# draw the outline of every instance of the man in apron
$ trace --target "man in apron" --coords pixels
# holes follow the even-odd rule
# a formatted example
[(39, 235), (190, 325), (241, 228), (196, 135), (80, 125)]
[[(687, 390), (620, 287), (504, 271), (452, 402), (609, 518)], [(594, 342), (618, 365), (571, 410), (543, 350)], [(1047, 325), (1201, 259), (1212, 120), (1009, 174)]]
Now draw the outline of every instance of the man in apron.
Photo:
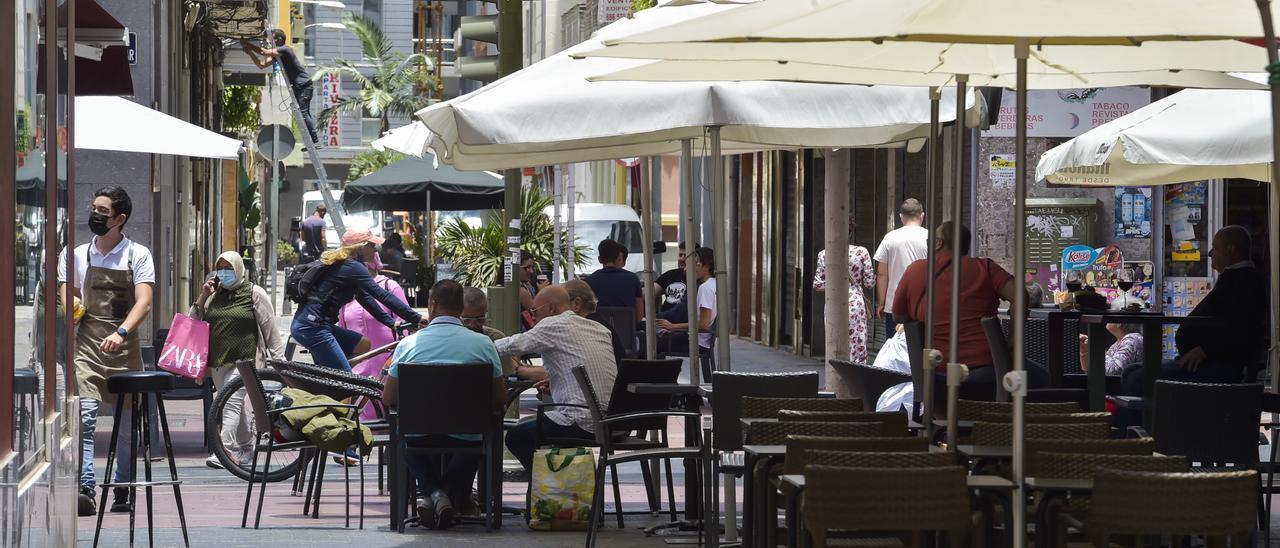
[[(80, 516), (95, 515), (94, 437), (99, 413), (111, 413), (117, 396), (107, 391), (106, 384), (108, 378), (120, 372), (143, 370), (143, 364), (137, 331), (150, 310), (155, 276), (152, 256), (148, 249), (124, 236), (122, 231), (132, 212), (131, 199), (122, 188), (113, 186), (98, 189), (89, 210), (88, 226), (94, 235), (90, 242), (74, 248), (76, 273), (72, 287), (67, 287), (67, 250), (63, 249), (59, 260), (58, 277), (61, 291), (80, 298), (85, 311), (76, 328), (75, 374), (81, 412), (82, 473), (78, 508)], [(129, 466), (132, 461), (129, 430), (124, 428), (118, 442), (117, 462), (112, 482), (130, 481)], [(111, 512), (129, 511), (128, 489), (116, 487)], [(122, 420), (124, 425), (131, 424), (131, 415), (126, 407)]]

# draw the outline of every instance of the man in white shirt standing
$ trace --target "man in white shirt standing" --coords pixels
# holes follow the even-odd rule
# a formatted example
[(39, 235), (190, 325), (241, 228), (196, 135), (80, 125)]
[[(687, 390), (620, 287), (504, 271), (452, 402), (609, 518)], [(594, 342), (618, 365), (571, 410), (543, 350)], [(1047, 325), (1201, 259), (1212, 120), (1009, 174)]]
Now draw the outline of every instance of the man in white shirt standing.
[[(77, 324), (75, 357), (76, 395), (80, 396), (82, 465), (78, 511), (80, 516), (95, 515), (94, 436), (100, 409), (114, 406), (117, 398), (107, 390), (107, 379), (118, 373), (143, 370), (140, 345), (137, 331), (151, 309), (155, 272), (151, 253), (146, 247), (131, 241), (121, 232), (132, 214), (132, 200), (121, 187), (111, 186), (96, 190), (89, 212), (88, 226), (95, 236), (87, 243), (74, 249), (76, 269), (72, 285), (68, 288), (67, 249), (62, 249), (58, 264), (59, 289), (64, 298), (80, 298), (85, 312)], [(125, 470), (132, 460), (129, 430), (125, 429), (118, 442), (117, 461), (112, 481), (116, 483), (132, 481)], [(111, 512), (130, 511), (128, 487), (115, 487)], [(130, 424), (131, 414), (126, 407), (121, 418), (124, 424)]]
[(887, 337), (891, 337), (897, 327), (893, 317), (892, 302), (900, 279), (908, 266), (914, 261), (927, 258), (928, 230), (922, 226), (924, 221), (924, 212), (921, 204), (916, 198), (907, 198), (900, 207), (899, 217), (903, 226), (886, 234), (874, 254), (873, 259), (877, 262), (876, 281), (877, 302), (882, 304)]

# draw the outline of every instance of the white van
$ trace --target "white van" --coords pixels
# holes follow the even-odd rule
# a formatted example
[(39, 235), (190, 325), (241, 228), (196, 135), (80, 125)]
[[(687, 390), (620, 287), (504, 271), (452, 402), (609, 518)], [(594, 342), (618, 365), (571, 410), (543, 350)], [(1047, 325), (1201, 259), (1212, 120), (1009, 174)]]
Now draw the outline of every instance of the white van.
[[(574, 205), (574, 235), (579, 245), (587, 246), (586, 251), (582, 255), (587, 263), (576, 268), (577, 276), (589, 274), (601, 268), (597, 255), (597, 249), (600, 242), (605, 239), (612, 239), (624, 245), (629, 250), (624, 268), (633, 272), (641, 272), (643, 265), (644, 241), (639, 217), (635, 210), (626, 205), (591, 203), (579, 203)], [(566, 229), (568, 220), (567, 206), (561, 205), (560, 229)], [(543, 212), (554, 221), (554, 206), (548, 206)]]
[[(384, 213), (379, 211), (367, 211), (356, 213), (347, 213), (342, 207), (343, 190), (331, 190), (330, 193), (347, 229), (362, 229), (369, 230), (374, 236), (382, 236)], [(301, 216), (304, 220), (312, 215), (318, 205), (324, 204), (322, 194), (319, 190), (304, 192), (303, 197)], [(340, 236), (334, 228), (332, 212), (325, 217), (326, 223), (326, 242), (329, 249), (337, 248), (340, 244)], [(299, 240), (299, 249), (303, 248), (303, 242)]]

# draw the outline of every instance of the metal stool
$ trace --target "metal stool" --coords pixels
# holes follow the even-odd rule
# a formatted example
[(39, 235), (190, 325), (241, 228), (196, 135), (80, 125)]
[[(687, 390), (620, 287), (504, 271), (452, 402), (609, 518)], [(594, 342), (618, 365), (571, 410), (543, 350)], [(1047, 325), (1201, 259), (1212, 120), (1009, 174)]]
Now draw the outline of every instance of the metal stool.
[[(101, 483), (103, 490), (99, 506), (93, 546), (98, 544), (109, 489), (116, 487), (128, 487), (130, 491), (130, 547), (134, 542), (134, 526), (137, 504), (136, 491), (138, 487), (144, 487), (147, 501), (148, 542), (154, 547), (152, 487), (166, 485), (173, 486), (185, 546), (190, 547), (175, 461), (163, 400), (158, 394), (173, 388), (175, 378), (171, 373), (160, 371), (137, 371), (114, 375), (106, 381), (109, 392), (118, 394), (104, 480), (112, 478), (112, 469), (115, 459), (123, 409), (127, 396), (136, 396), (131, 398), (132, 407), (131, 444), (134, 459), (131, 463), (129, 476), (131, 481), (123, 483)], [(157, 409), (171, 476), (170, 481), (153, 481), (151, 466), (151, 416), (149, 411), (152, 401)], [(136, 465), (138, 457), (142, 456), (145, 472), (145, 481), (137, 482)], [(141, 438), (143, 453), (139, 456), (139, 442)]]

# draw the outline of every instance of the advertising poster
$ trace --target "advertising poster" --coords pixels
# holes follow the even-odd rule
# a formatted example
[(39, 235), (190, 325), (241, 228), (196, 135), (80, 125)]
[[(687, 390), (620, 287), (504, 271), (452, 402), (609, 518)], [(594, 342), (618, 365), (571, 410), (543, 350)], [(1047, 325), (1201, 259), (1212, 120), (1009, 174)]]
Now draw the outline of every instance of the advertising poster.
[(627, 17), (631, 14), (632, 6), (631, 0), (598, 0), (597, 7), (597, 22), (602, 25), (611, 23)]
[[(319, 111), (332, 107), (339, 101), (341, 85), (341, 76), (336, 73), (327, 73), (321, 77), (319, 104)], [(340, 126), (340, 116), (333, 116), (319, 128), (318, 133), (324, 147), (336, 147), (340, 146), (341, 131)]]
[(1148, 187), (1116, 187), (1115, 192), (1115, 239), (1147, 239), (1151, 237), (1151, 229), (1152, 207), (1151, 203), (1152, 189)]
[(989, 157), (989, 176), (991, 183), (994, 187), (1002, 187), (1011, 188), (1015, 185), (1016, 162), (1016, 155), (1012, 154), (991, 154)]
[[(1150, 102), (1150, 90), (1137, 87), (1116, 87), (1112, 88), (1085, 88), (1033, 91), (1028, 92), (1027, 137), (1074, 137), (1144, 106)], [(998, 122), (982, 133), (984, 137), (1014, 137), (1014, 102), (1011, 92), (1002, 99)]]

